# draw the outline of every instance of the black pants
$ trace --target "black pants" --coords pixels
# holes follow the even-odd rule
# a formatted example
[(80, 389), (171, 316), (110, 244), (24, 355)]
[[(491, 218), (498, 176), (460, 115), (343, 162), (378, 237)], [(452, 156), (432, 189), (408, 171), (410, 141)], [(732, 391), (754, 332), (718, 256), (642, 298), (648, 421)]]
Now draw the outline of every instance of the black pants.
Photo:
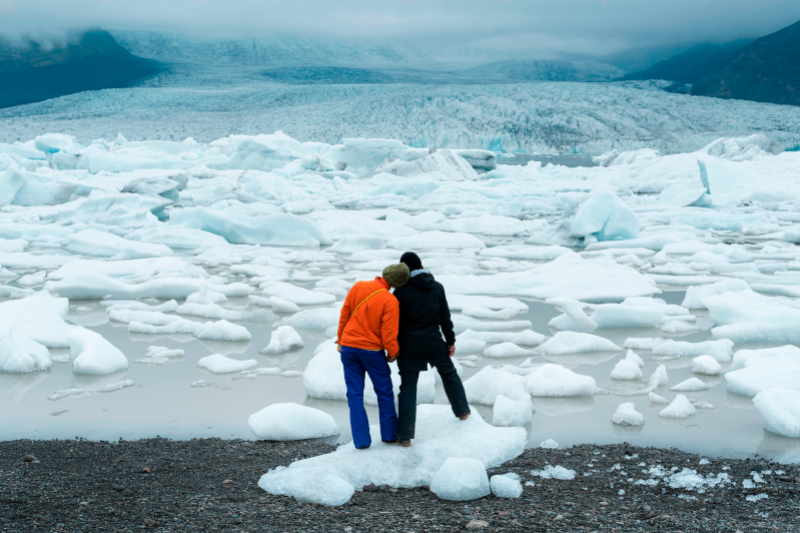
[[(417, 387), (419, 375), (419, 371), (401, 369), (399, 373), (401, 378), (401, 383), (398, 401), (399, 407), (398, 439), (412, 439), (415, 435), (417, 396)], [(459, 416), (470, 411), (465, 392), (462, 382), (452, 361), (449, 357), (444, 357), (431, 364), (440, 374), (445, 392), (451, 405), (454, 415)]]

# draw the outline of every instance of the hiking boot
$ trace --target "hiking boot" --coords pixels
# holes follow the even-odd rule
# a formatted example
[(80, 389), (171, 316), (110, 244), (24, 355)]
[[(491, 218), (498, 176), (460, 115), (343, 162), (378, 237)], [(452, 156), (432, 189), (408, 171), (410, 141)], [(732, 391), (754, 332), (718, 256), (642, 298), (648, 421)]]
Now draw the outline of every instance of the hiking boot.
[(411, 447), (411, 439), (399, 439), (399, 445), (402, 447)]
[(393, 439), (395, 440), (386, 441), (382, 441), (383, 443), (391, 445), (394, 445), (399, 443), (399, 440), (397, 439)]
[(471, 413), (471, 411), (467, 411), (458, 415), (459, 420), (463, 421), (467, 420)]

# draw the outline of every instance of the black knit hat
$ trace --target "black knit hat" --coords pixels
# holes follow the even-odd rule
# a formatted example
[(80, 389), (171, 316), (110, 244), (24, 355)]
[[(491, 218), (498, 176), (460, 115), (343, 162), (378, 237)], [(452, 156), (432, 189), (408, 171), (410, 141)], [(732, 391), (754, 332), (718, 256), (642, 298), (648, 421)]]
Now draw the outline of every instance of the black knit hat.
[(408, 266), (410, 271), (418, 270), (423, 268), (421, 260), (418, 255), (412, 252), (405, 252), (401, 257), (400, 261)]

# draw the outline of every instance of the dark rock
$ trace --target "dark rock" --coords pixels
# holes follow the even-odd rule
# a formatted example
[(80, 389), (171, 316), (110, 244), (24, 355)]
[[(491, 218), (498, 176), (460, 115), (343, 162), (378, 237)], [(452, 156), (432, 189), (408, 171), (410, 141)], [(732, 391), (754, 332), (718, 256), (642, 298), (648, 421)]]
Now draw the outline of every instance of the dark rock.
[(115, 485), (111, 487), (113, 490), (118, 492), (122, 492), (126, 490), (124, 486), (119, 485)]
[(145, 523), (147, 527), (158, 527), (160, 524), (157, 522), (153, 520), (149, 519), (145, 519)]
[(148, 467), (143, 467), (140, 471), (141, 474), (149, 474), (151, 473), (151, 469)]
[(363, 487), (363, 491), (368, 492), (376, 492), (379, 490), (377, 486), (376, 485), (371, 483), (372, 484), (367, 485)]
[(23, 461), (28, 463), (37, 462), (38, 462), (37, 458), (35, 456), (31, 455), (26, 455), (23, 457)]
[(382, 484), (378, 486), (378, 490), (383, 491), (389, 491), (391, 487), (389, 485), (385, 484)]

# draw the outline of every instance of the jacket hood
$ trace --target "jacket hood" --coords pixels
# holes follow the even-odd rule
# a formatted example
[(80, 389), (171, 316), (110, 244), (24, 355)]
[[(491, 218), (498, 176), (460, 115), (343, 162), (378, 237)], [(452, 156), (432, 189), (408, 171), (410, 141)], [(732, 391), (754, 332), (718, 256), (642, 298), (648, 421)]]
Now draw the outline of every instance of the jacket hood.
[(432, 274), (429, 270), (423, 269), (421, 270), (415, 270), (411, 272), (411, 276), (409, 279), (408, 284), (413, 286), (418, 289), (428, 291), (433, 289), (435, 280)]

